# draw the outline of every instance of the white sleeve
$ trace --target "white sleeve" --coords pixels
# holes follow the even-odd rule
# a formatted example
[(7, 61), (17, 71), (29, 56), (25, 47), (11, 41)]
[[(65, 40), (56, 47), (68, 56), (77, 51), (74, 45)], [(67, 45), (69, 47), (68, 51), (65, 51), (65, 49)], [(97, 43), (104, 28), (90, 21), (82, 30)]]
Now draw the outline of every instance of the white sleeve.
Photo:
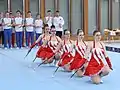
[(60, 24), (63, 25), (64, 25), (64, 21), (63, 17), (60, 17)]
[(44, 22), (42, 20), (42, 29), (44, 26)]
[(32, 17), (33, 21), (32, 19), (32, 24), (35, 24), (35, 19), (33, 18)]
[(43, 27), (43, 20), (41, 18), (40, 22), (40, 26)]
[(56, 22), (56, 18), (54, 16), (53, 21), (53, 25), (57, 26), (58, 24), (58, 22)]

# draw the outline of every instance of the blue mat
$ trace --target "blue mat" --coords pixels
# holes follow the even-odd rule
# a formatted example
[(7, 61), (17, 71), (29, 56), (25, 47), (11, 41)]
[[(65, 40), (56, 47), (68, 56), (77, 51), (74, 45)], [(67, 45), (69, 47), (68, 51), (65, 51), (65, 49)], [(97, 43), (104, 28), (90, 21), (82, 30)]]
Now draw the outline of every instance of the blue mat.
[[(102, 80), (104, 81), (103, 84), (97, 85), (92, 84), (89, 77), (79, 78), (74, 76), (72, 79), (70, 79), (71, 73), (63, 72), (60, 70), (57, 72), (54, 78), (52, 78), (52, 75), (55, 69), (56, 69), (55, 67), (51, 67), (44, 65), (41, 66), (34, 71), (33, 69), (28, 67), (31, 63), (35, 56), (36, 52), (37, 49), (33, 49), (26, 59), (24, 59), (24, 57), (26, 54), (28, 50), (27, 49), (17, 50), (16, 49), (10, 50), (6, 50), (0, 49), (0, 53), (3, 53), (1, 54), (0, 55), (0, 90), (120, 90), (120, 83), (119, 85), (120, 77), (119, 73), (120, 67), (120, 62), (119, 57), (120, 59), (120, 55), (119, 53), (111, 52), (107, 52), (112, 61), (114, 70), (111, 72), (109, 76), (103, 78)], [(40, 59), (36, 59), (36, 62), (32, 64), (32, 67), (36, 67), (37, 64), (41, 62)]]

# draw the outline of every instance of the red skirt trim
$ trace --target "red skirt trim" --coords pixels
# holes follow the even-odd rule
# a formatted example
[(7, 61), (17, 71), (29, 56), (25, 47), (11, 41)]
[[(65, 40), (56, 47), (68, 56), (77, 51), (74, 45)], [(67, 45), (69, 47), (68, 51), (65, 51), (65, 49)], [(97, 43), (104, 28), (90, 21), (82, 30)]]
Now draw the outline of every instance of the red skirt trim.
[(63, 53), (61, 57), (61, 59), (58, 63), (58, 66), (62, 67), (63, 66), (69, 63), (73, 58), (73, 56), (69, 53), (65, 52), (67, 53)]
[(71, 62), (70, 66), (70, 70), (78, 69), (82, 67), (84, 65), (82, 64), (86, 62), (83, 61), (83, 59), (77, 51), (73, 61)]
[(36, 56), (39, 58), (41, 58), (45, 59), (46, 55), (46, 53), (47, 47), (45, 47), (41, 46), (37, 52)]
[(53, 56), (55, 55), (55, 54), (49, 46), (46, 51), (46, 58), (49, 59)]
[(96, 61), (94, 57), (92, 56), (90, 61), (85, 71), (84, 75), (87, 76), (93, 76), (99, 74), (102, 69), (103, 69), (104, 65), (104, 64), (100, 59), (100, 64)]
[(50, 47), (45, 47), (41, 46), (38, 51), (36, 56), (39, 58), (46, 59), (44, 58), (50, 59), (54, 54), (54, 52), (52, 51)]

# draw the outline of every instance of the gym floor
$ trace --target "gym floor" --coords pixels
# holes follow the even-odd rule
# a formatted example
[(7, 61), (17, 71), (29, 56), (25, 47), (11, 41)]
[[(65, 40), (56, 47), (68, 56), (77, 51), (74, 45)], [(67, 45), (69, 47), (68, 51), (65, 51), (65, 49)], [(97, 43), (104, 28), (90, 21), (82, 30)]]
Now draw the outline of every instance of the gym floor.
[[(120, 53), (114, 52), (107, 52), (113, 64), (113, 68), (114, 70), (107, 76), (102, 79), (103, 80), (103, 84), (95, 85), (90, 82), (90, 78), (88, 77), (79, 78), (75, 76), (74, 77), (70, 79), (70, 77), (72, 74), (73, 73), (64, 72), (60, 70), (56, 73), (54, 79), (52, 76), (53, 73), (56, 68), (55, 66), (41, 65), (38, 69), (37, 67), (35, 71), (33, 68), (35, 67), (41, 62), (40, 59), (36, 59), (35, 63), (32, 63), (33, 58), (34, 59), (37, 49), (38, 48), (34, 48), (28, 56), (24, 59), (25, 56), (28, 50), (28, 49), (23, 48), (25, 49), (18, 50), (16, 49), (8, 50), (10, 49), (4, 50), (5, 49), (0, 49), (0, 90), (120, 90), (120, 83), (119, 85), (120, 77), (119, 73), (120, 67), (120, 62), (119, 57), (120, 59)], [(119, 46), (119, 43), (114, 43), (115, 48)], [(107, 45), (112, 46), (113, 46), (113, 44), (108, 43), (110, 44)], [(31, 66), (31, 67), (28, 66), (32, 65)]]

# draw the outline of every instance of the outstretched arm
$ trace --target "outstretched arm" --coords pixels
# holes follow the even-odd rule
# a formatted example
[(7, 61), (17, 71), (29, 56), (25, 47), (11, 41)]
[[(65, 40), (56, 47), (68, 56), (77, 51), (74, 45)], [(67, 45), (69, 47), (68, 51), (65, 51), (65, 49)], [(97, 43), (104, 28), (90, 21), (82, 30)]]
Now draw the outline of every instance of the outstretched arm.
[(107, 55), (106, 50), (104, 43), (102, 43), (104, 49), (104, 53), (105, 59), (110, 69), (113, 70), (112, 68), (112, 64), (111, 61)]
[(36, 41), (32, 44), (30, 48), (32, 48), (38, 43), (40, 43), (38, 42), (42, 39), (43, 35), (40, 35)]

